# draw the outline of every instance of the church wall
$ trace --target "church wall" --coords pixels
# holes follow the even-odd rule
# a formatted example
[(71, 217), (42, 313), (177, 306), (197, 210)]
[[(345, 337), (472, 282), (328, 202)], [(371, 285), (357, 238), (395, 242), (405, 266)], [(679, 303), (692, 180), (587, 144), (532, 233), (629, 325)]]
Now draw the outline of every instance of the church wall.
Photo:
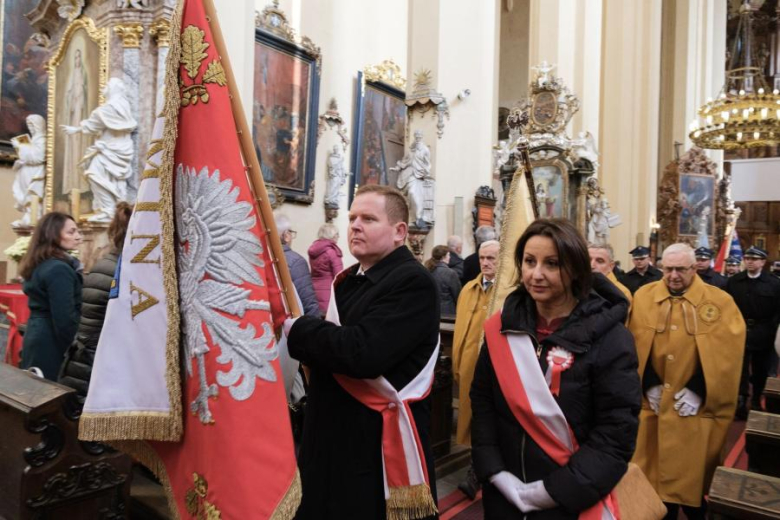
[(12, 187), (15, 174), (10, 166), (2, 165), (0, 168), (0, 261), (7, 261), (6, 280), (0, 280), (0, 283), (4, 283), (12, 278), (16, 276), (16, 269), (15, 262), (7, 258), (3, 252), (6, 248), (13, 244), (16, 239), (16, 235), (9, 224), (18, 218), (22, 215), (14, 209), (14, 200), (12, 192)]
[(519, 100), (527, 95), (529, 80), (529, 34), (530, 0), (515, 0), (510, 10), (507, 3), (503, 1), (500, 12), (501, 22), (500, 28), (499, 101), (499, 106), (511, 109)]

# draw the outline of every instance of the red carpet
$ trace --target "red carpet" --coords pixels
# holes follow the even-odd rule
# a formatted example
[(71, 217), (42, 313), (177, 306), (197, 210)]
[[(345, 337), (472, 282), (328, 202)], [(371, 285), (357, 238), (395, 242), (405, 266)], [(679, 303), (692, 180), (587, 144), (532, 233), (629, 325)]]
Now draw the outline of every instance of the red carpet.
[[(457, 490), (442, 498), (439, 502), (440, 520), (483, 520), (483, 514), (480, 491), (474, 501), (469, 500), (461, 491)], [(724, 452), (727, 453), (723, 463), (724, 466), (745, 470), (747, 469), (747, 455), (745, 448), (744, 421), (734, 421), (730, 427)]]

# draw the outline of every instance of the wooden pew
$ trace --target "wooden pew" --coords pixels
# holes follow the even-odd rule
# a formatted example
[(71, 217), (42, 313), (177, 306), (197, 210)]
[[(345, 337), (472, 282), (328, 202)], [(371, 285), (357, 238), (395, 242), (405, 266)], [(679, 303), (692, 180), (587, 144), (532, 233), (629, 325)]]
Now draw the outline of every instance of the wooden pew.
[(766, 403), (766, 410), (771, 413), (780, 414), (780, 378), (768, 378), (764, 392), (764, 395)]
[(746, 448), (748, 455), (748, 470), (769, 476), (780, 477), (780, 415), (755, 411), (751, 411), (749, 415), (745, 430)]
[(127, 518), (127, 504), (131, 480), (131, 462), (130, 458), (101, 444), (80, 442), (77, 437), (79, 407), (75, 405), (75, 390), (40, 378), (4, 363), (0, 363), (0, 493), (0, 519), (46, 519), (70, 520), (92, 518)]
[(709, 513), (716, 519), (775, 520), (780, 519), (780, 479), (725, 467), (719, 467), (716, 471), (709, 492)]

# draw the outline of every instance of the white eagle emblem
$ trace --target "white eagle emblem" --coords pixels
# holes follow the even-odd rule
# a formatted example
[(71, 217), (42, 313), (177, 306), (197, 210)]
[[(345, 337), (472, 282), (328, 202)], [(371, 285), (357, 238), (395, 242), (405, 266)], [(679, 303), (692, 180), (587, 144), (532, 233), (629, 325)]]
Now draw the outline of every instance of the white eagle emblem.
[(217, 371), (216, 379), (219, 386), (228, 387), (232, 398), (243, 401), (253, 394), (256, 377), (275, 383), (277, 376), (271, 363), (278, 355), (273, 329), (268, 322), (262, 324), (263, 333), (258, 338), (253, 324), (242, 328), (239, 321), (249, 309), (270, 310), (270, 302), (250, 299), (250, 291), (239, 286), (245, 283), (261, 286), (265, 284), (257, 269), (264, 267), (262, 245), (252, 230), (256, 222), (250, 203), (237, 200), (239, 188), (233, 186), (230, 178), (220, 182), (219, 169), (210, 176), (205, 166), (199, 173), (180, 164), (177, 168), (176, 191), (176, 220), (178, 240), (178, 260), (183, 339), (187, 355), (185, 359), (188, 376), (192, 376), (191, 359), (196, 357), (200, 390), (190, 407), (203, 423), (214, 422), (208, 404), (208, 398), (218, 395), (218, 386), (207, 381), (204, 356), (209, 352), (206, 330), (213, 345), (219, 347), (220, 355), (215, 359), (219, 364), (231, 366), (229, 371)]

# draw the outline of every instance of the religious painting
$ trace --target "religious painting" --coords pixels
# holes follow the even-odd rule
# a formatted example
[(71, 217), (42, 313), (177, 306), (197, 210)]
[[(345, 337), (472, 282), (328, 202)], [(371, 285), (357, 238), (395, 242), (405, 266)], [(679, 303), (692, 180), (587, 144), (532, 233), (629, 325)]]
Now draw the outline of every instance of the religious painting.
[(363, 72), (359, 72), (357, 82), (358, 94), (355, 115), (355, 136), (352, 158), (354, 174), (351, 180), (350, 203), (357, 188), (365, 184), (376, 184), (397, 187), (398, 172), (389, 171), (404, 157), (407, 107), (404, 102), (405, 95), (402, 90), (382, 82), (366, 81)]
[(558, 164), (537, 164), (532, 167), (532, 175), (534, 182), (535, 192), (540, 218), (567, 218), (566, 210), (567, 206), (566, 202), (566, 176), (561, 168)]
[(715, 204), (715, 180), (714, 176), (688, 173), (680, 174), (680, 185), (679, 198), (680, 208), (678, 228), (678, 236), (695, 236), (700, 235), (711, 237), (714, 233), (716, 211)]
[(255, 37), (255, 62), (253, 104), (253, 139), (265, 183), (278, 188), (286, 200), (305, 203), (313, 203), (313, 182), (315, 167), (317, 114), (318, 108), (319, 78), (317, 56), (291, 42), (258, 28)]
[(49, 63), (49, 97), (52, 110), (48, 122), (48, 137), (46, 199), (46, 209), (64, 212), (86, 218), (92, 213), (92, 194), (83, 171), (90, 157), (89, 147), (94, 143), (94, 137), (78, 133), (67, 136), (62, 129), (63, 125), (76, 126), (104, 101), (102, 91), (107, 80), (108, 62), (108, 43), (105, 29), (97, 29), (91, 19), (83, 17), (76, 20), (66, 29), (58, 49)]
[(0, 62), (2, 66), (2, 75), (0, 79), (0, 160), (10, 161), (15, 159), (15, 153), (11, 141), (14, 137), (29, 133), (26, 123), (26, 117), (31, 114), (37, 114), (47, 118), (47, 81), (48, 77), (46, 62), (49, 56), (45, 38), (36, 33), (24, 15), (31, 9), (30, 0), (0, 0)]

